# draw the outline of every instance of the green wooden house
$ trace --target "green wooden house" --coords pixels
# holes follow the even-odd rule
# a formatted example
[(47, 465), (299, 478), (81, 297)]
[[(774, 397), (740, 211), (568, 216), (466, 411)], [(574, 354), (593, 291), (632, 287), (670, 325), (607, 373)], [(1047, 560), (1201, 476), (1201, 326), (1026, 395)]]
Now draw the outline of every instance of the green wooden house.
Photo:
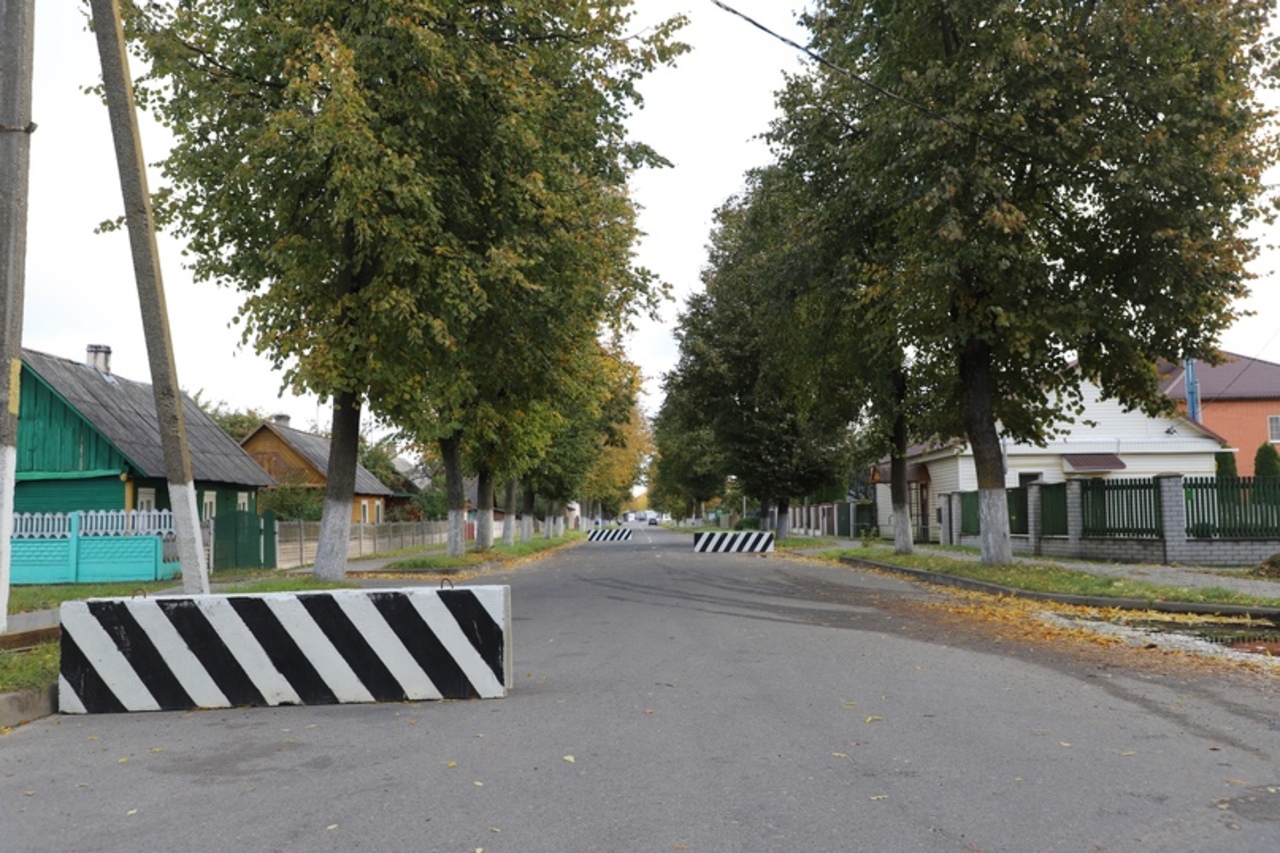
[[(25, 349), (22, 356), (14, 513), (65, 513), (80, 510), (162, 510), (171, 508), (152, 386), (111, 374), (108, 347), (91, 346), (86, 364)], [(182, 400), (193, 478), (202, 519), (257, 509), (257, 489), (274, 485), (273, 479), (185, 394)]]

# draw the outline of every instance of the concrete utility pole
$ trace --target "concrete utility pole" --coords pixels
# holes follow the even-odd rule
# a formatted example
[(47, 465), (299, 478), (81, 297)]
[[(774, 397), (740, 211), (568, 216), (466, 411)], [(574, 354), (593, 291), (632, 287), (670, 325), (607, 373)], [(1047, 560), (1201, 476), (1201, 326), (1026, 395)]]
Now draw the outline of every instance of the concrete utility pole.
[(196, 594), (209, 593), (208, 575), (199, 530), (199, 519), (176, 368), (171, 342), (153, 218), (119, 8), (117, 0), (92, 0), (91, 7), (103, 72), (103, 79), (115, 147), (157, 412), (185, 593)]
[(34, 25), (34, 0), (0, 0), (0, 289), (0, 354), (5, 362), (0, 368), (0, 634), (7, 630), (7, 611), (10, 585), (16, 455), (26, 242), (30, 140), (36, 125), (31, 121)]

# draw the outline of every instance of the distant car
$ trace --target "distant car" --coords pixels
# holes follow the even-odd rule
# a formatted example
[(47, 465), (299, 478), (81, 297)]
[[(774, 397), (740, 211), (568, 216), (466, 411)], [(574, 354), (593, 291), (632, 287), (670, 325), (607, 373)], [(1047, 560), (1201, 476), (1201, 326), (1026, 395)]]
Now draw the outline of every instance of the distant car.
[(657, 526), (659, 523), (657, 516), (651, 516), (648, 521), (648, 525), (653, 526)]

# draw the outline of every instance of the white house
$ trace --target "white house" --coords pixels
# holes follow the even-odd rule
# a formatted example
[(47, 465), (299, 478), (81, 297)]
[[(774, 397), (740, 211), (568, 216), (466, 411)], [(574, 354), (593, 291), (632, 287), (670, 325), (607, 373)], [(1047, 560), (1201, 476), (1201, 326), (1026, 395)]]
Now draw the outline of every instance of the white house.
[[(1214, 453), (1226, 449), (1224, 439), (1207, 428), (1180, 415), (1153, 418), (1139, 411), (1126, 411), (1116, 400), (1102, 400), (1098, 387), (1085, 381), (1081, 386), (1086, 409), (1075, 424), (1063, 424), (1062, 436), (1043, 447), (1012, 442), (1005, 444), (1006, 488), (1016, 487), (1039, 480), (1050, 484), (1076, 478), (1147, 478), (1163, 473), (1178, 473), (1188, 476), (1212, 476), (1215, 471)], [(936, 496), (978, 490), (972, 451), (965, 440), (957, 440), (941, 445), (922, 445), (908, 450), (908, 490), (913, 529), (918, 540), (938, 539), (939, 514)], [(892, 530), (892, 507), (889, 488), (889, 466), (886, 461), (878, 467), (877, 495), (878, 523), (882, 531)]]

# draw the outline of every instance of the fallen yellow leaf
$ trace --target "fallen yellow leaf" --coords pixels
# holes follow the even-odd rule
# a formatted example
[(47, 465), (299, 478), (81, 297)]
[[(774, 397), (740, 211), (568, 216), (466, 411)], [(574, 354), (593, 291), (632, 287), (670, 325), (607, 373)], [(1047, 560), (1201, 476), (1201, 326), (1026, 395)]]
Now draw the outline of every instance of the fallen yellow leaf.
[(448, 761), (446, 765), (448, 769), (454, 769), (457, 765), (457, 761)]
[(483, 787), (483, 782), (479, 781), (475, 781), (476, 782), (473, 782), (474, 786), (479, 787)]
[(338, 828), (339, 824), (334, 823), (336, 824), (327, 825), (326, 830), (334, 830)]
[(875, 801), (886, 800), (888, 799), (888, 795), (874, 795), (870, 797), (870, 800)]
[(575, 763), (575, 759), (573, 755), (567, 755), (563, 757), (563, 760), (569, 763)]
[(128, 811), (126, 813), (127, 816), (132, 816), (137, 814), (139, 810), (135, 808)]
[(871, 723), (876, 722), (883, 721), (884, 718), (880, 716), (868, 716), (865, 721), (867, 723)]
[(127, 757), (123, 757), (119, 759), (118, 760), (118, 764), (123, 764), (127, 763), (128, 759)]
[(834, 757), (843, 758), (848, 758), (847, 754), (839, 752), (833, 752), (830, 754)]

